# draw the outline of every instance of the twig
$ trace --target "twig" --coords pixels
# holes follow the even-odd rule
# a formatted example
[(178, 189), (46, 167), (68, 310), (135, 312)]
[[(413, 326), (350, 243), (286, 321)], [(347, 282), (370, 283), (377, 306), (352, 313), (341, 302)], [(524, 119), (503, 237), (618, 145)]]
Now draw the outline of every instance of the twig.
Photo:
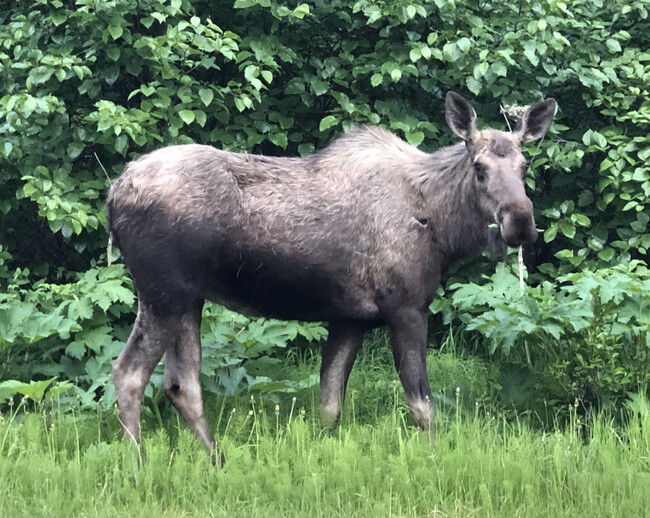
[[(112, 261), (112, 256), (113, 236), (109, 230), (109, 236), (107, 246), (107, 265), (111, 267)], [(110, 184), (111, 180), (105, 168), (101, 162), (95, 151), (93, 153), (97, 161), (107, 178)]]
[(110, 183), (111, 180), (106, 170), (97, 155), (96, 152), (93, 152), (94, 155), (97, 161), (104, 172), (106, 176)]
[[(525, 267), (523, 259), (523, 247), (519, 246), (518, 254), (519, 276), (520, 288), (520, 292), (523, 296), (524, 290), (524, 269)], [(526, 340), (524, 340), (524, 345), (527, 362), (530, 366), (532, 363), (529, 348)]]

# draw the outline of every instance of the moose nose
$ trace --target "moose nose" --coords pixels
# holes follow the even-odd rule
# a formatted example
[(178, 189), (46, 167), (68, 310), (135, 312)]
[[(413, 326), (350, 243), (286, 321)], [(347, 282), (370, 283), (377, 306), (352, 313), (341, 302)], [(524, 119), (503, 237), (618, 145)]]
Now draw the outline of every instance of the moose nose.
[(527, 197), (517, 203), (510, 204), (501, 208), (499, 212), (499, 226), (502, 237), (510, 247), (515, 247), (527, 243), (534, 243), (538, 236), (533, 216), (533, 206), (531, 201)]

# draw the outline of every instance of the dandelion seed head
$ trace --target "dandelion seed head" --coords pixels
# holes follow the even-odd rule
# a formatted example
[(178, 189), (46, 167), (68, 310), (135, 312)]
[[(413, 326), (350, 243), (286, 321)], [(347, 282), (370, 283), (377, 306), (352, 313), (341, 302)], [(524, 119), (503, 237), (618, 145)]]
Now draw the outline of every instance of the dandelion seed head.
[(249, 410), (248, 414), (249, 416), (253, 416), (254, 414), (253, 410)]

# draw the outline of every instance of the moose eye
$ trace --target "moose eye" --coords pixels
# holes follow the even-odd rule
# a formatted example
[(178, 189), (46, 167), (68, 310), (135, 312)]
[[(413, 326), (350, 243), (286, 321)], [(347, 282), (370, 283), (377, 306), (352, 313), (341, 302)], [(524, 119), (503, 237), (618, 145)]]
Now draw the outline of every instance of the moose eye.
[(477, 179), (482, 182), (486, 180), (486, 175), (485, 170), (482, 164), (478, 162), (474, 162), (473, 166), (476, 174)]

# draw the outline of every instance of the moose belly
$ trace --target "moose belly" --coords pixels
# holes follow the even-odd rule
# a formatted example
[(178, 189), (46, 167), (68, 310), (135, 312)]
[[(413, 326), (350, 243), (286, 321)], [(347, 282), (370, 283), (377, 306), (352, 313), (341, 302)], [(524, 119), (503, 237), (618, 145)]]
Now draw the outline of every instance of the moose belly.
[(222, 257), (217, 266), (211, 270), (205, 286), (204, 296), (233, 310), (248, 314), (290, 320), (318, 321), (344, 318), (349, 319), (371, 320), (377, 318), (377, 309), (370, 291), (352, 281), (345, 267), (337, 268), (331, 265), (302, 258), (239, 253), (228, 257)]

